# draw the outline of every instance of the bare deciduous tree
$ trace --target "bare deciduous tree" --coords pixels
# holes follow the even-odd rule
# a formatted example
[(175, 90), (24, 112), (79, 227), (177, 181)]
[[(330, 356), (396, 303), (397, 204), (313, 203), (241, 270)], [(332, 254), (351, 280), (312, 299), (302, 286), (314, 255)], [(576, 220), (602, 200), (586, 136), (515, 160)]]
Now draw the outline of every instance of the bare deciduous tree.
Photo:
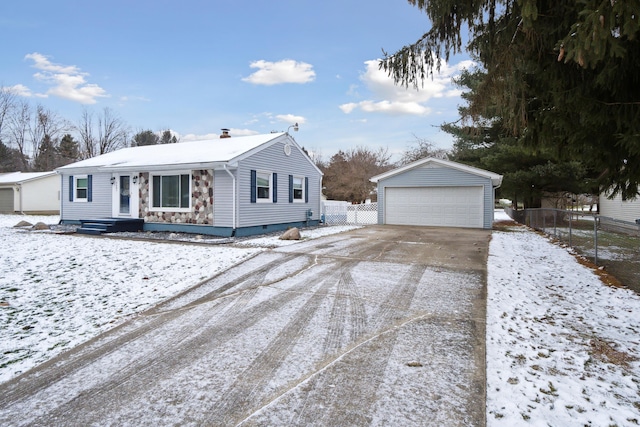
[(420, 138), (414, 134), (414, 138), (416, 139), (416, 145), (412, 146), (405, 150), (400, 161), (401, 166), (421, 159), (430, 157), (447, 160), (449, 152), (447, 150), (436, 147), (432, 142), (424, 138)]
[(2, 141), (5, 129), (5, 121), (11, 114), (14, 110), (16, 106), (16, 95), (14, 91), (9, 88), (0, 85), (0, 141)]
[(386, 148), (380, 148), (376, 152), (366, 147), (358, 147), (344, 151), (340, 151), (333, 156), (323, 169), (324, 177), (325, 194), (329, 199), (344, 200), (354, 203), (360, 203), (374, 196), (375, 184), (368, 181), (371, 177), (391, 169), (393, 165), (389, 162), (391, 157)]
[(85, 159), (126, 147), (129, 135), (129, 128), (123, 120), (109, 108), (105, 107), (97, 118), (97, 122), (94, 126), (93, 114), (90, 110), (85, 109), (80, 120), (76, 126), (80, 139), (81, 157)]
[(20, 156), (20, 160), (22, 164), (21, 171), (29, 171), (29, 162), (28, 148), (30, 123), (31, 119), (31, 110), (29, 105), (26, 101), (22, 100), (17, 102), (15, 107), (9, 117), (9, 147), (14, 146)]
[[(55, 152), (61, 135), (68, 130), (70, 126), (65, 119), (61, 118), (57, 113), (38, 104), (33, 117), (29, 133), (32, 147), (31, 153), (34, 161), (34, 167), (39, 170), (48, 170), (56, 165)], [(38, 159), (40, 155), (47, 156), (47, 160)]]

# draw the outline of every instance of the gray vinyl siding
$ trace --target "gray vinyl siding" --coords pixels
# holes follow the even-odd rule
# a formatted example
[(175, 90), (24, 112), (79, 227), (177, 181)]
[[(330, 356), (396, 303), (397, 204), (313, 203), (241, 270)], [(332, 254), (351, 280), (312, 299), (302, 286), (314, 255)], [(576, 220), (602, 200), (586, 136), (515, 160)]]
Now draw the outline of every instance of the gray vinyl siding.
[[(216, 170), (214, 173), (213, 218), (213, 225), (219, 227), (233, 227), (233, 180), (225, 170)], [(231, 171), (234, 175), (235, 175), (235, 171)]]
[(82, 219), (103, 218), (112, 216), (112, 189), (110, 179), (112, 178), (110, 173), (95, 173), (86, 175), (92, 175), (92, 202), (73, 202), (69, 201), (69, 175), (66, 174), (62, 175), (62, 182), (61, 201), (62, 205), (61, 214), (61, 220), (66, 221), (76, 221)]
[(493, 221), (494, 191), (490, 178), (477, 175), (446, 167), (434, 167), (429, 165), (425, 167), (418, 167), (397, 175), (379, 181), (377, 189), (378, 195), (378, 224), (384, 224), (384, 196), (386, 187), (437, 187), (480, 186), (484, 186), (483, 206), (484, 210), (483, 221), (483, 228), (490, 229)]
[[(318, 220), (320, 216), (320, 198), (321, 176), (308, 157), (295, 146), (291, 145), (291, 156), (286, 156), (284, 152), (284, 143), (278, 142), (241, 161), (237, 169), (238, 185), (239, 218), (237, 226), (244, 227), (305, 221), (307, 209), (313, 211), (312, 220)], [(276, 173), (278, 177), (277, 182), (277, 203), (251, 203), (251, 170)], [(300, 202), (289, 203), (289, 175), (308, 178), (308, 203)]]

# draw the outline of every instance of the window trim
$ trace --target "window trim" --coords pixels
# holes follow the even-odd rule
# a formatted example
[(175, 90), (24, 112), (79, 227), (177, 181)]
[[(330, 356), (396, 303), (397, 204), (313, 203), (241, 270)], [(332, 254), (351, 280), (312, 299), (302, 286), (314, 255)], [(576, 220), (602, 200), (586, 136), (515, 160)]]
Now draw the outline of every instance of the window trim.
[[(292, 202), (295, 203), (305, 203), (306, 197), (305, 198), (306, 193), (305, 188), (305, 177), (303, 176), (299, 176), (293, 175), (292, 178), (292, 185), (291, 189), (292, 193)], [(295, 195), (296, 188), (295, 187), (295, 183), (296, 179), (300, 181), (300, 189), (301, 193), (299, 198), (296, 198)]]
[[(85, 175), (73, 175), (73, 202), (86, 203), (89, 201), (89, 192), (90, 190), (89, 177), (86, 173)], [(84, 188), (86, 192), (86, 197), (78, 197), (78, 189)], [(81, 179), (86, 179), (86, 187), (79, 187), (77, 182)]]
[[(274, 173), (268, 171), (260, 170), (256, 170), (255, 192), (256, 196), (256, 203), (273, 203), (275, 198), (274, 179)], [(261, 175), (265, 176), (268, 175), (269, 181), (269, 186), (268, 188), (269, 192), (267, 197), (260, 197), (260, 192), (257, 190), (260, 188), (267, 188), (263, 186), (259, 188), (258, 182)]]
[[(183, 212), (187, 213), (192, 211), (192, 188), (193, 182), (192, 171), (176, 171), (156, 173), (149, 173), (148, 207), (150, 212)], [(178, 207), (154, 206), (154, 177), (159, 177), (162, 182), (162, 177), (171, 176), (178, 176), (178, 187), (181, 188), (181, 180), (183, 175), (188, 175), (188, 181), (189, 185), (188, 194), (189, 194), (188, 201), (188, 207)], [(162, 206), (162, 193), (160, 193), (160, 203)], [(179, 194), (179, 200), (182, 200), (182, 194)]]

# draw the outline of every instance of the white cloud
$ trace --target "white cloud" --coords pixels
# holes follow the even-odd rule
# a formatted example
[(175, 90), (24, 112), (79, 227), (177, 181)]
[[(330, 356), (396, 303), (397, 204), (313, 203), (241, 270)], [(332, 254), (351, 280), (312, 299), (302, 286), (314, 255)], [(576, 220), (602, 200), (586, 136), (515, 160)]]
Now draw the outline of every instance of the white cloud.
[(296, 116), (291, 114), (288, 114), (284, 115), (277, 115), (275, 116), (279, 121), (284, 122), (290, 124), (298, 123), (299, 124), (303, 124), (306, 122), (306, 118), (302, 116)]
[[(440, 72), (434, 74), (433, 78), (427, 79), (419, 90), (408, 88), (395, 84), (392, 77), (388, 76), (386, 72), (378, 68), (378, 60), (365, 61), (366, 68), (360, 79), (369, 90), (373, 99), (342, 104), (338, 107), (347, 115), (358, 109), (364, 112), (370, 113), (375, 112), (393, 115), (427, 115), (432, 113), (432, 109), (426, 105), (432, 98), (458, 97), (461, 91), (453, 87), (452, 78), (460, 73), (463, 68), (467, 68), (474, 65), (473, 61), (463, 61), (453, 66), (443, 62)], [(356, 92), (351, 86), (348, 94), (352, 95)]]
[(107, 92), (97, 84), (87, 83), (86, 78), (90, 74), (81, 72), (79, 68), (73, 65), (69, 66), (52, 63), (46, 56), (36, 52), (37, 53), (26, 54), (25, 59), (29, 59), (34, 62), (33, 67), (41, 71), (34, 73), (34, 78), (52, 87), (42, 94), (36, 94), (36, 96), (48, 97), (50, 95), (70, 100), (84, 104), (95, 104), (98, 97), (108, 97)]
[(138, 101), (144, 102), (148, 102), (152, 101), (148, 98), (140, 96), (121, 96), (120, 98), (120, 102), (125, 103), (131, 101)]
[[(174, 131), (171, 132), (177, 136), (181, 143), (182, 142), (196, 141), (207, 140), (219, 139), (220, 135), (215, 133), (201, 134), (200, 135), (191, 133), (189, 134), (181, 135)], [(255, 135), (259, 133), (255, 131), (247, 129), (229, 128), (229, 134), (233, 137), (246, 136)]]
[(400, 101), (393, 102), (386, 100), (377, 102), (369, 101), (363, 101), (357, 105), (365, 112), (380, 112), (395, 115), (402, 115), (406, 114), (415, 115), (426, 115), (430, 113), (431, 109), (416, 102), (398, 102)]
[(33, 94), (29, 88), (21, 84), (17, 84), (8, 88), (9, 92), (10, 92), (18, 96), (27, 97), (31, 97), (34, 95)]
[(263, 60), (254, 61), (250, 65), (251, 68), (256, 68), (259, 70), (242, 80), (253, 84), (264, 85), (273, 85), (287, 83), (295, 83), (302, 84), (310, 82), (315, 79), (315, 73), (311, 64), (286, 59), (276, 62), (271, 62)]
[(346, 103), (348, 104), (343, 104), (338, 107), (346, 114), (349, 114), (355, 109), (358, 107), (358, 104), (354, 103)]

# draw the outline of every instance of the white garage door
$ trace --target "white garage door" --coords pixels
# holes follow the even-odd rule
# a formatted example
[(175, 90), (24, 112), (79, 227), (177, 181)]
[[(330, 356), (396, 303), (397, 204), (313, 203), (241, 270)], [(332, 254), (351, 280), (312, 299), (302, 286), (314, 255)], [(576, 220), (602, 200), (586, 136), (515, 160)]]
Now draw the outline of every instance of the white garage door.
[(386, 188), (384, 207), (386, 224), (460, 227), (483, 228), (483, 192), (482, 187), (416, 187), (412, 188), (404, 187), (402, 188)]

